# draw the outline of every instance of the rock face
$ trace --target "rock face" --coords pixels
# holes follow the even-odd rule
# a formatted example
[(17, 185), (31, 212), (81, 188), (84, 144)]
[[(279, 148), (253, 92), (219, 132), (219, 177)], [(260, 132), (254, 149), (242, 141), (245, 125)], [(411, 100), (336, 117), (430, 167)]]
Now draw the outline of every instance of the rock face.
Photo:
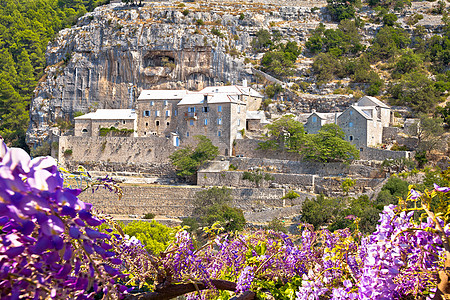
[(36, 95), (32, 101), (30, 112), (31, 120), (27, 136), (30, 145), (48, 137), (51, 128), (59, 120), (70, 121), (75, 112), (86, 112), (100, 108), (134, 108), (135, 100), (142, 89), (198, 89), (211, 85), (231, 83), (236, 84), (246, 78), (250, 83), (253, 75), (250, 64), (244, 64), (244, 55), (251, 47), (252, 35), (261, 28), (269, 28), (269, 23), (278, 22), (277, 30), (295, 40), (299, 41), (302, 37), (300, 29), (292, 30), (295, 26), (285, 26), (284, 23), (301, 23), (309, 27), (314, 19), (318, 23), (319, 12), (311, 13), (310, 7), (277, 7), (270, 4), (250, 4), (230, 3), (224, 6), (218, 3), (186, 3), (185, 7), (172, 3), (151, 2), (141, 7), (131, 7), (118, 3), (100, 7), (80, 18), (76, 26), (61, 31), (53, 42), (48, 46), (46, 56), (48, 66), (44, 77), (36, 89)]

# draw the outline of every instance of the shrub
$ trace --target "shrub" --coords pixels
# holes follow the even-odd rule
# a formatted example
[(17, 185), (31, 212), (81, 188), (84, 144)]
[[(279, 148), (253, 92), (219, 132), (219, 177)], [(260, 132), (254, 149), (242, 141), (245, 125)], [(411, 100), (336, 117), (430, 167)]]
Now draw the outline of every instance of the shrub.
[(64, 155), (67, 156), (69, 156), (73, 154), (73, 150), (71, 149), (67, 149), (64, 151)]
[(182, 11), (182, 13), (185, 17), (186, 16), (188, 15), (190, 11), (187, 9), (186, 9)]
[(143, 219), (153, 219), (155, 218), (155, 214), (153, 213), (146, 213), (143, 217)]
[(199, 19), (195, 20), (196, 25), (199, 26), (204, 25), (205, 24), (203, 20), (202, 19)]
[(169, 244), (174, 238), (175, 233), (175, 229), (165, 226), (153, 220), (154, 221), (149, 222), (143, 221), (134, 221), (127, 225), (123, 230), (124, 233), (135, 237), (141, 241), (147, 251), (156, 255), (165, 250)]
[(294, 199), (300, 197), (300, 195), (294, 191), (290, 190), (292, 191), (290, 191), (284, 195), (281, 199)]
[(244, 20), (245, 16), (244, 12), (243, 14), (242, 12), (239, 17), (240, 20)]

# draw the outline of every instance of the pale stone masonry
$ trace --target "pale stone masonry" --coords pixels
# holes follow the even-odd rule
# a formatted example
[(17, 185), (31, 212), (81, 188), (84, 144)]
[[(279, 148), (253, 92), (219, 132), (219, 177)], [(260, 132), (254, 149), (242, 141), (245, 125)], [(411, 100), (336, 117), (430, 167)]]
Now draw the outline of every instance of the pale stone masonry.
[(95, 136), (99, 136), (100, 128), (109, 128), (114, 127), (117, 129), (130, 129), (134, 130), (133, 136), (136, 136), (136, 112), (132, 109), (99, 109), (95, 112), (90, 113), (74, 118), (75, 122), (75, 136), (83, 136), (88, 137)]
[(392, 115), (390, 107), (381, 101), (374, 97), (368, 96), (364, 96), (351, 106), (341, 113), (318, 113), (314, 111), (308, 116), (305, 126), (306, 132), (310, 134), (317, 133), (322, 126), (331, 123), (336, 124), (345, 132), (345, 139), (355, 145), (361, 151), (367, 147), (374, 147), (382, 144), (383, 128), (389, 127), (391, 123)]
[[(135, 136), (140, 137), (156, 136), (170, 138), (175, 147), (195, 144), (194, 136), (201, 135), (206, 136), (218, 147), (221, 155), (232, 155), (233, 144), (237, 139), (241, 139), (246, 129), (252, 131), (260, 131), (267, 122), (264, 116), (257, 112), (261, 104), (263, 96), (253, 89), (246, 86), (245, 80), (242, 86), (211, 86), (197, 92), (192, 92), (185, 90), (143, 90), (137, 101), (136, 110), (102, 110), (80, 117), (75, 118), (75, 136), (99, 136), (99, 128), (113, 126), (119, 129), (123, 128), (134, 129)], [(127, 114), (131, 116), (129, 120), (125, 118)], [(249, 119), (247, 124), (247, 115)]]

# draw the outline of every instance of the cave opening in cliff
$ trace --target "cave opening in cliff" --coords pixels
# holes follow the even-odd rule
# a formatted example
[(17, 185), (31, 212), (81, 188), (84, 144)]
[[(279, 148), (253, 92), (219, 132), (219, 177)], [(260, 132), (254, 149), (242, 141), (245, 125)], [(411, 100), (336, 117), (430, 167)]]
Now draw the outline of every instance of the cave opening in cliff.
[(161, 52), (159, 51), (155, 53), (150, 53), (145, 56), (144, 59), (144, 66), (147, 67), (169, 67), (173, 68), (175, 65), (175, 59), (173, 53), (169, 52)]

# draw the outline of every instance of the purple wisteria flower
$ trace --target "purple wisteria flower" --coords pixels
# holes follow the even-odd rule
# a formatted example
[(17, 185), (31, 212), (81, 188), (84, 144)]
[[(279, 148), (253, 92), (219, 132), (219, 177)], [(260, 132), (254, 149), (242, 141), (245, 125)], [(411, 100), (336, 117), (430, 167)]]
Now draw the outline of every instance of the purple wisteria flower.
[(106, 251), (100, 246), (109, 244), (110, 236), (90, 227), (103, 223), (90, 212), (91, 206), (76, 198), (81, 191), (64, 188), (63, 179), (57, 168), (57, 163), (52, 157), (39, 157), (32, 160), (24, 150), (16, 148), (9, 148), (0, 141), (0, 225), (3, 226), (0, 232), (0, 299), (42, 299), (46, 298), (61, 299), (91, 299), (99, 292), (117, 293), (123, 288), (117, 282), (125, 277), (119, 271), (121, 261), (113, 251)]
[(435, 183), (432, 185), (434, 185), (434, 189), (437, 191), (445, 193), (450, 192), (450, 187), (441, 187)]

